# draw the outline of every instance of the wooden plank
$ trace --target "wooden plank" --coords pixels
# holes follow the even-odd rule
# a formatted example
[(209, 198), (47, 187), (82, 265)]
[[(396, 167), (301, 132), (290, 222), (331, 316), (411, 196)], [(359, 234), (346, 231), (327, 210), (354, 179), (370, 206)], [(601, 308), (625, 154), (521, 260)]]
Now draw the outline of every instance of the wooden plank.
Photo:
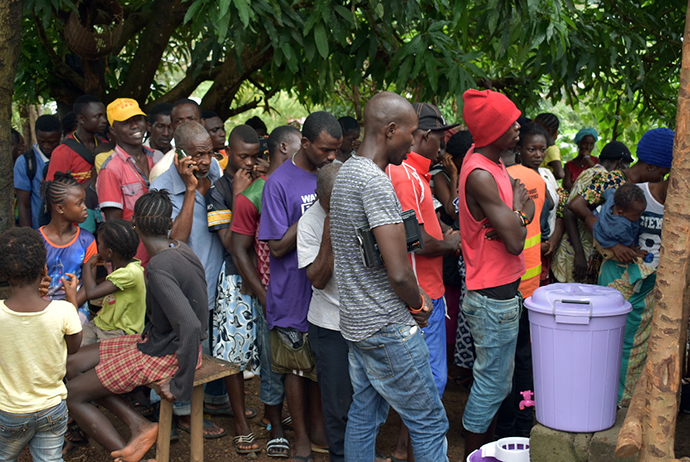
[(203, 408), (204, 392), (203, 385), (199, 385), (194, 387), (191, 405), (191, 462), (203, 462)]
[(170, 450), (170, 438), (172, 422), (173, 407), (171, 402), (163, 399), (160, 405), (158, 434), (157, 443), (156, 458), (157, 462), (169, 462)]

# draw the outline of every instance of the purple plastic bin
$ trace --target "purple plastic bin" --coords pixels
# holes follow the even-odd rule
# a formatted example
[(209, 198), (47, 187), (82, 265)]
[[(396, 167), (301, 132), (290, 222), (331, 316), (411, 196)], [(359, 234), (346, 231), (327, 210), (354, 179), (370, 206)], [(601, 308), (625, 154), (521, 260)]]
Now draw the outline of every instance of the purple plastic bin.
[(626, 316), (632, 309), (631, 304), (624, 299), (620, 292), (612, 288), (585, 284), (553, 284), (538, 288), (524, 303), (528, 311), (531, 330), (536, 418), (541, 424), (560, 431), (577, 432), (596, 432), (612, 427), (615, 423), (618, 387)]

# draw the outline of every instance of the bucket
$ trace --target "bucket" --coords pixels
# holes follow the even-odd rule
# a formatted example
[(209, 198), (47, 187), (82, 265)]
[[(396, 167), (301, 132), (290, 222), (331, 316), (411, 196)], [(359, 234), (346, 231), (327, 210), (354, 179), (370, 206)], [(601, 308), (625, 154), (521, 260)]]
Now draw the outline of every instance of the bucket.
[(615, 422), (619, 379), (626, 318), (632, 307), (616, 289), (601, 286), (581, 284), (553, 284), (538, 288), (524, 303), (528, 310), (531, 332), (536, 418), (541, 424), (560, 431), (577, 432), (596, 432), (612, 427)]
[(489, 443), (474, 451), (468, 457), (466, 462), (530, 462), (529, 449), (529, 439), (521, 437), (508, 437)]

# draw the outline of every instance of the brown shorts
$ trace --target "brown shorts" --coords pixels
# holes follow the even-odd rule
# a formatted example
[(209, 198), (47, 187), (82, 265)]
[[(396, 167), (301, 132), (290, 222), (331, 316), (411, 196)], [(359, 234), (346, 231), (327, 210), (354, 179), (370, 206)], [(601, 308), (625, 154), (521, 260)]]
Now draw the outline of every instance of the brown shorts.
[(307, 336), (303, 345), (297, 350), (285, 344), (281, 339), (276, 329), (271, 329), (270, 334), (271, 360), (272, 370), (277, 373), (284, 374), (290, 373), (296, 375), (308, 378), (316, 383), (317, 380), (315, 359), (309, 345)]

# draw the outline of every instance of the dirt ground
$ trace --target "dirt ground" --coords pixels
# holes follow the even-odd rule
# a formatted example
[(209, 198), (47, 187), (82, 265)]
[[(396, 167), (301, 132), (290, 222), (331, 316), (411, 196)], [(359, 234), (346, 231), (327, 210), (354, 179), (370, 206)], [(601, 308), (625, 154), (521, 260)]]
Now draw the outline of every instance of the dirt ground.
[[(464, 441), (461, 435), (461, 418), (468, 395), (467, 390), (450, 380), (443, 399), (451, 427), (448, 436), (449, 451), (448, 456), (450, 462), (461, 462), (464, 450)], [(205, 440), (204, 449), (204, 462), (232, 462), (247, 461), (247, 456), (236, 455), (232, 442), (234, 434), (232, 418), (214, 417), (213, 421), (228, 431), (228, 436), (214, 440)], [(386, 456), (390, 454), (395, 445), (398, 430), (399, 418), (392, 410), (378, 437), (377, 450)], [(678, 420), (675, 445), (677, 458), (690, 456), (690, 415), (680, 414)], [(112, 460), (108, 453), (95, 443), (91, 443), (89, 447), (80, 448), (64, 460), (67, 462), (108, 462)], [(265, 446), (268, 439), (268, 432), (256, 424), (261, 417), (261, 413), (249, 422), (262, 449), (255, 460), (262, 462), (290, 459), (279, 459), (266, 457)], [(180, 441), (171, 444), (171, 461), (182, 462), (189, 460), (189, 435), (180, 431)], [(245, 382), (247, 405), (260, 412), (263, 408), (259, 400), (259, 389), (260, 379), (256, 377)], [(314, 454), (314, 462), (328, 462), (328, 455)], [(18, 460), (22, 462), (31, 462), (31, 457), (25, 454)], [(155, 446), (148, 452), (148, 457), (155, 457)], [(287, 436), (291, 441), (292, 433), (288, 432)], [(121, 423), (118, 428), (122, 428)]]

